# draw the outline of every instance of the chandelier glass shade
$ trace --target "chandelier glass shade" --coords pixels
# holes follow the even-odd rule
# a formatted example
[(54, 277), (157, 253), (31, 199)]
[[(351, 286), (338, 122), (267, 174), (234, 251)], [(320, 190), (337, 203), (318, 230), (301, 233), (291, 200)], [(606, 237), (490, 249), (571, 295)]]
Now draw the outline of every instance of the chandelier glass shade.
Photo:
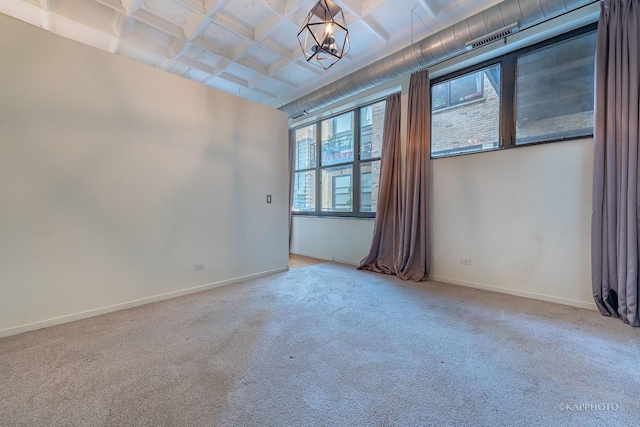
[(342, 9), (330, 0), (319, 0), (309, 13), (297, 36), (304, 55), (307, 62), (315, 64), (326, 70), (332, 66), (348, 52), (350, 48), (348, 30)]

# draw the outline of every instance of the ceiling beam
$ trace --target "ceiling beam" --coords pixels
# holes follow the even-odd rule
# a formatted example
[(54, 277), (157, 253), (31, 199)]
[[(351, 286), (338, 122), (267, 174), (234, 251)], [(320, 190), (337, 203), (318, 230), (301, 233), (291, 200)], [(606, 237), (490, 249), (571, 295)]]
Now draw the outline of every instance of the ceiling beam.
[(184, 39), (186, 38), (184, 30), (180, 26), (168, 21), (161, 17), (142, 8), (140, 8), (133, 13), (132, 16), (137, 19), (147, 24), (173, 36)]
[(136, 11), (141, 7), (144, 1), (145, 0), (121, 0), (126, 13), (129, 15), (133, 14)]
[(192, 40), (199, 35), (210, 26), (210, 22), (209, 18), (205, 15), (198, 13), (191, 18), (187, 24), (184, 29), (184, 35), (187, 40)]
[(122, 4), (119, 0), (95, 0), (98, 2), (104, 5), (123, 13), (126, 13), (126, 11)]
[(423, 7), (427, 13), (431, 15), (433, 17), (437, 17), (440, 13), (441, 10), (439, 4), (434, 0), (419, 0), (419, 2)]
[(233, 53), (211, 42), (207, 38), (200, 36), (193, 40), (193, 44), (194, 44), (203, 50), (209, 52), (226, 59), (231, 62), (232, 60)]
[(284, 18), (277, 14), (275, 14), (266, 19), (255, 28), (254, 37), (254, 41), (259, 41), (265, 38)]
[(237, 18), (234, 17), (227, 13), (215, 12), (210, 18), (219, 23), (226, 29), (248, 40), (253, 41), (254, 39), (254, 33), (252, 28)]
[(363, 18), (363, 21), (368, 28), (371, 29), (375, 36), (379, 38), (382, 42), (388, 42), (390, 38), (390, 34), (386, 31), (371, 17), (367, 16), (367, 17)]
[(386, 2), (388, 0), (370, 0), (370, 1), (363, 4), (362, 9), (362, 17), (370, 15), (375, 9), (376, 9)]
[(211, 15), (215, 13), (223, 8), (228, 4), (230, 0), (204, 0), (205, 13), (208, 15)]

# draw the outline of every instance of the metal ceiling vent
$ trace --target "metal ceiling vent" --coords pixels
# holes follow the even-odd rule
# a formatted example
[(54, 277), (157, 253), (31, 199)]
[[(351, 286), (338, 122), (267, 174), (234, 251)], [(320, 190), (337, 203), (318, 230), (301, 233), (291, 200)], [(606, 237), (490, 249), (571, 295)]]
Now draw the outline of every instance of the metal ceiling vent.
[[(292, 118), (297, 117), (305, 112), (311, 112), (329, 104), (395, 79), (452, 57), (468, 50), (467, 45), (475, 41), (481, 42), (490, 37), (505, 38), (497, 35), (509, 28), (512, 33), (515, 28), (524, 29), (587, 5), (598, 1), (596, 0), (505, 0), (500, 3), (427, 37), (409, 46), (379, 60), (332, 83), (280, 107), (285, 112)], [(506, 23), (518, 23), (513, 27), (509, 26), (505, 27)]]
[(517, 22), (512, 24), (495, 31), (494, 32), (483, 37), (472, 40), (466, 43), (465, 46), (467, 50), (471, 50), (485, 45), (501, 39), (505, 39), (505, 44), (508, 36), (515, 33), (519, 30), (518, 24)]

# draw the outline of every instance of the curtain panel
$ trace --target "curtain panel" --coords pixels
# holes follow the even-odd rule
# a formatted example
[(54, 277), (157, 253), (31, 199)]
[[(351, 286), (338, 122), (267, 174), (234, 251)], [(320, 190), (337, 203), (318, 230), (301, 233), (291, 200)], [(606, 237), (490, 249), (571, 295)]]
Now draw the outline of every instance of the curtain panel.
[(295, 142), (296, 137), (295, 130), (290, 128), (289, 133), (289, 215), (288, 219), (289, 237), (289, 250), (291, 249), (292, 235), (293, 204), (294, 194), (294, 184), (295, 164), (296, 146), (295, 148), (296, 140)]
[(639, 260), (638, 244), (639, 240), (640, 198), (638, 194), (639, 117), (639, 91), (640, 71), (637, 60), (640, 56), (639, 37), (640, 10), (637, 0), (606, 0), (602, 2), (597, 37), (595, 84), (594, 153), (593, 201), (592, 222), (592, 283), (594, 299), (602, 315), (622, 318), (624, 322), (634, 326), (640, 326), (638, 306), (639, 274), (638, 268)]
[(396, 93), (386, 97), (386, 103), (384, 123), (380, 173), (378, 204), (371, 247), (368, 255), (361, 262), (358, 268), (384, 274), (395, 274), (395, 264), (399, 247), (401, 212), (400, 160), (401, 130), (401, 93)]
[(431, 258), (429, 212), (430, 142), (431, 123), (430, 108), (430, 88), (428, 70), (412, 74), (410, 79), (409, 94), (405, 186), (404, 197), (401, 201), (400, 162), (400, 95), (395, 99), (389, 99), (385, 119), (385, 136), (382, 160), (385, 171), (381, 171), (380, 201), (370, 253), (361, 263), (360, 268), (387, 274), (393, 274), (404, 280), (422, 281), (428, 279)]
[(429, 274), (431, 257), (429, 211), (430, 147), (431, 134), (430, 95), (430, 86), (428, 70), (424, 70), (411, 75), (408, 99), (408, 117), (406, 163), (405, 188), (401, 223), (399, 256), (396, 265), (397, 276), (404, 280), (422, 281), (427, 279)]

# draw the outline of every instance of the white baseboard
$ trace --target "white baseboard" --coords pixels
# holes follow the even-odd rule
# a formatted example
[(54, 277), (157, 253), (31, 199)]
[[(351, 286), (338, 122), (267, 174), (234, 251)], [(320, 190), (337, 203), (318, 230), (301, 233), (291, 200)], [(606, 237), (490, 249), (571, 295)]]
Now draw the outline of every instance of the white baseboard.
[(291, 254), (299, 255), (329, 261), (333, 261), (333, 259), (331, 256), (309, 253), (302, 251), (290, 251)]
[(140, 306), (177, 297), (242, 282), (267, 276), (287, 271), (288, 267), (276, 269), (221, 281), (189, 288), (131, 301), (63, 316), (4, 329), (0, 330), (0, 338), (2, 338), (48, 327), (105, 314), (126, 309)]
[(325, 255), (314, 254), (301, 251), (291, 251), (292, 254), (304, 256), (323, 260), (330, 261), (334, 261), (338, 263), (346, 264), (348, 265), (359, 266), (360, 262), (361, 261), (357, 261), (339, 258), (334, 257)]
[(340, 263), (355, 266), (359, 266), (360, 262), (358, 261), (349, 260), (345, 259), (338, 258), (334, 258), (334, 261)]
[(468, 281), (438, 276), (430, 276), (429, 280), (474, 288), (502, 293), (528, 298), (566, 305), (576, 307), (597, 311), (597, 307), (595, 303), (576, 300), (536, 293), (518, 290)]

